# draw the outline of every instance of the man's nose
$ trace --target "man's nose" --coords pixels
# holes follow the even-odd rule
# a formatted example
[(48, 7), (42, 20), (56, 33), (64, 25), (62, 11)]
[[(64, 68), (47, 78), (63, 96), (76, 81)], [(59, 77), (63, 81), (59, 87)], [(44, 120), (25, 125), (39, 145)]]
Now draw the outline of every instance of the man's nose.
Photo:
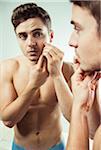
[(78, 47), (78, 35), (77, 34), (73, 32), (71, 35), (70, 39), (68, 45), (69, 43), (69, 46), (76, 48)]
[(27, 45), (30, 47), (32, 47), (36, 45), (37, 43), (34, 37), (30, 36), (29, 36), (27, 40)]

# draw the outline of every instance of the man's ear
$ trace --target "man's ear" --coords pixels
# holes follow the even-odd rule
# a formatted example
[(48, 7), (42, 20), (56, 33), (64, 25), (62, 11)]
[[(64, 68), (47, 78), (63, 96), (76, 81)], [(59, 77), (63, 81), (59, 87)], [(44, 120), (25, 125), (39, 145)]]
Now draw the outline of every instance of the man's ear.
[(54, 33), (51, 29), (50, 34), (50, 43), (51, 43), (54, 37)]

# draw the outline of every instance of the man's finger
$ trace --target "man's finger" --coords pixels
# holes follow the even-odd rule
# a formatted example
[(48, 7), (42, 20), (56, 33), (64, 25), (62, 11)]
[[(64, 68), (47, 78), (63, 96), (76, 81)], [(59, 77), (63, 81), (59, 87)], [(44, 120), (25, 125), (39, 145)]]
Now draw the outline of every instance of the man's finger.
[(38, 70), (39, 69), (43, 68), (43, 65), (44, 57), (45, 56), (41, 55), (38, 61), (37, 68), (38, 66)]

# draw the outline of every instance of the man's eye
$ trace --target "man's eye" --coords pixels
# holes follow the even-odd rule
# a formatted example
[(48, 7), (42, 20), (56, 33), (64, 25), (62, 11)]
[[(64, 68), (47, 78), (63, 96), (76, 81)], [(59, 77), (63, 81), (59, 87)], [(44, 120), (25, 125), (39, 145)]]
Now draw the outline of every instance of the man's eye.
[(33, 35), (33, 37), (37, 38), (41, 38), (45, 36), (44, 35), (42, 32), (34, 32)]
[(19, 38), (23, 40), (26, 40), (27, 36), (27, 34), (25, 33), (23, 34), (19, 34)]

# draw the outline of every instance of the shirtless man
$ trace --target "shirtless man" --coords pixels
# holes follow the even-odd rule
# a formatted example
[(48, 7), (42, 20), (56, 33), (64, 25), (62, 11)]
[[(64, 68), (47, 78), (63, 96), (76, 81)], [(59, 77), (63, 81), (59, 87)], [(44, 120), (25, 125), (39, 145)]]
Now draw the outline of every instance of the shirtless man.
[[(69, 136), (67, 144), (67, 150), (89, 150), (89, 132), (93, 137), (94, 135), (94, 141), (93, 150), (101, 150), (101, 94), (100, 96), (101, 90), (101, 58), (101, 1), (85, 1), (71, 0), (72, 3), (73, 1), (72, 14), (72, 18), (71, 22), (74, 26), (74, 31), (71, 37), (69, 44), (75, 48), (76, 55), (77, 57), (75, 63), (76, 71), (72, 78), (72, 92), (73, 90), (74, 100), (72, 110), (70, 129)], [(96, 94), (96, 98), (95, 100), (95, 96)]]
[[(70, 119), (71, 110), (72, 102), (72, 98), (70, 102), (68, 91), (67, 93), (68, 88), (66, 85), (70, 78), (72, 74), (73, 70), (70, 64), (63, 63), (63, 53), (57, 48), (48, 43), (52, 41), (53, 35), (51, 28), (51, 20), (47, 12), (40, 7), (33, 3), (28, 3), (19, 6), (13, 11), (12, 20), (16, 36), (23, 54), (24, 55), (10, 59), (2, 61), (0, 65), (1, 70), (0, 87), (0, 115), (1, 119), (7, 127), (14, 127), (14, 139), (13, 143), (12, 150), (55, 150), (64, 150), (64, 146), (61, 140), (61, 133), (62, 131), (60, 121), (60, 116), (62, 110), (64, 117), (65, 115), (69, 121)], [(64, 99), (64, 94), (67, 98), (66, 102)]]

